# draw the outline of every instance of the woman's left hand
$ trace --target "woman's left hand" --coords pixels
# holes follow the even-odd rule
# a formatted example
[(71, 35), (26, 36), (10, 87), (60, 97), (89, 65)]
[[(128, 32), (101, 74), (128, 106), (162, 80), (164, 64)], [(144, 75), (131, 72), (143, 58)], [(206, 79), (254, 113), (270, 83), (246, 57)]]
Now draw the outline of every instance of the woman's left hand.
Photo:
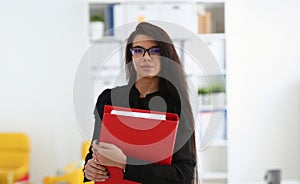
[(93, 143), (92, 149), (93, 151), (93, 158), (96, 158), (96, 162), (99, 164), (107, 166), (113, 166), (118, 167), (122, 169), (125, 169), (126, 161), (127, 157), (126, 156), (122, 151), (121, 149), (116, 146), (112, 144), (101, 142), (100, 141), (98, 145), (96, 142), (97, 142), (96, 139)]

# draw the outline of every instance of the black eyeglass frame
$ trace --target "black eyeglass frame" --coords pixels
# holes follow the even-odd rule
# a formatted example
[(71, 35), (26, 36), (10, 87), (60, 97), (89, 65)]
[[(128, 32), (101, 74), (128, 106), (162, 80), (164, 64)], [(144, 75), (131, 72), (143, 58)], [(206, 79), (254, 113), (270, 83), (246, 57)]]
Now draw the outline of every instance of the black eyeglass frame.
[[(130, 48), (130, 50), (133, 57), (134, 55), (134, 50), (132, 49), (137, 48), (144, 50), (143, 51), (143, 55), (140, 57), (144, 57), (146, 52), (147, 52), (150, 57), (152, 57), (151, 53), (150, 55), (150, 50), (155, 48), (156, 49), (160, 49), (160, 47), (158, 46), (154, 46), (147, 49), (144, 48), (140, 46), (138, 46)], [(154, 55), (156, 56), (160, 56), (160, 54), (158, 55)]]

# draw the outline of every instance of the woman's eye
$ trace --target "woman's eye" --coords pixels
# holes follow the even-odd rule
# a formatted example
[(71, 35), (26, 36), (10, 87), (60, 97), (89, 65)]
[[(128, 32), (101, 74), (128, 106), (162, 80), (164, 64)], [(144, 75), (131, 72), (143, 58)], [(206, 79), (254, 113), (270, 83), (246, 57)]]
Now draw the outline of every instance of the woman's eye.
[(156, 54), (160, 54), (160, 49), (158, 48), (154, 48), (156, 49), (152, 49), (151, 52), (152, 53), (158, 55)]
[(138, 53), (142, 53), (144, 51), (141, 49), (137, 49), (139, 48), (135, 49), (135, 52)]

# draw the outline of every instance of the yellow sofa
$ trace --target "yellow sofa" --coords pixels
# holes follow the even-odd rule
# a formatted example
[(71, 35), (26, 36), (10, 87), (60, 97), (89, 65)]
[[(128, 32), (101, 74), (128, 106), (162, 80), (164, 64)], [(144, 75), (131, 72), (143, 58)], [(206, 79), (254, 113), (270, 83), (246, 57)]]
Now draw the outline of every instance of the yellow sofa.
[(30, 140), (27, 135), (23, 133), (14, 132), (10, 133), (4, 132), (0, 134), (0, 183), (12, 184), (17, 181), (24, 181), (29, 179), (29, 168), (30, 146)]
[[(66, 166), (63, 170), (63, 174), (56, 176), (46, 176), (44, 179), (44, 184), (53, 184), (63, 182), (69, 184), (83, 184), (83, 179), (84, 179), (82, 170), (85, 156), (88, 152), (89, 146), (90, 146), (90, 142), (86, 141), (82, 143), (82, 160), (80, 161), (73, 162)], [(92, 184), (95, 182), (87, 182), (84, 184)]]

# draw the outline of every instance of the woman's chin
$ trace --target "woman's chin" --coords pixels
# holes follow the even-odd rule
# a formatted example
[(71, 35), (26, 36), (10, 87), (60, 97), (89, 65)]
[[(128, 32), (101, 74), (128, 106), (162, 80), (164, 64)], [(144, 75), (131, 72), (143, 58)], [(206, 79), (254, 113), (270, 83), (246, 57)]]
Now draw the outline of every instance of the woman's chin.
[(148, 74), (150, 73), (147, 74), (139, 75), (138, 79), (139, 78), (147, 78), (151, 79), (157, 77), (157, 74)]

